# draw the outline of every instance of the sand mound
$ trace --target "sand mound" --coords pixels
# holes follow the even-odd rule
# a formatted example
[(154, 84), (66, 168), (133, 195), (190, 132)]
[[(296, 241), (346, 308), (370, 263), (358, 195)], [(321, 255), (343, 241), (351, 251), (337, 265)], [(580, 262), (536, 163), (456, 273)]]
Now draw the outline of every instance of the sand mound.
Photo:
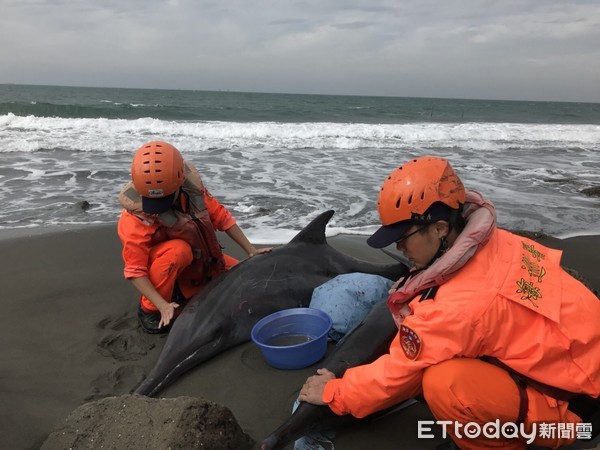
[(110, 397), (84, 404), (73, 411), (61, 426), (50, 434), (40, 450), (77, 449), (131, 449), (135, 448), (184, 450), (203, 449), (250, 449), (254, 443), (252, 439), (242, 431), (231, 411), (224, 407), (207, 400), (191, 397), (163, 398), (157, 399), (136, 395), (125, 395), (117, 397)]

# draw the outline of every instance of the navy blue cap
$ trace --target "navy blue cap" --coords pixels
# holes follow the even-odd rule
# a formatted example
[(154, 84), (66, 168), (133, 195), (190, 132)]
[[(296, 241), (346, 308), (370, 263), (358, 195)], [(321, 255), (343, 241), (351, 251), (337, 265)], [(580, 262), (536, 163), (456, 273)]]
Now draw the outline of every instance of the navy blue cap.
[(412, 225), (424, 225), (436, 222), (439, 220), (449, 220), (453, 209), (449, 206), (441, 202), (435, 202), (422, 214), (413, 214), (412, 218), (381, 227), (371, 236), (367, 240), (368, 245), (374, 248), (380, 248), (387, 247), (401, 238)]

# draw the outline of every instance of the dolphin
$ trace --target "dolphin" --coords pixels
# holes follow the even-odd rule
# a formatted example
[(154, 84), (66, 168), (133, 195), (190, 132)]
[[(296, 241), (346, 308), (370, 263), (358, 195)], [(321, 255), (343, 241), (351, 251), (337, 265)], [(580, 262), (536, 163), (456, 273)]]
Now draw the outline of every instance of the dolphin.
[[(375, 305), (359, 325), (358, 325), (340, 340), (320, 366), (332, 371), (337, 377), (341, 377), (349, 367), (370, 363), (388, 351), (390, 345), (398, 330), (388, 309), (386, 300), (382, 300)], [(338, 429), (354, 424), (359, 421), (372, 420), (396, 410), (414, 403), (414, 400), (408, 400), (402, 404), (382, 411), (363, 419), (358, 419), (350, 415), (337, 416), (328, 406), (315, 405), (305, 402), (301, 402), (292, 415), (260, 443), (260, 450), (270, 450), (279, 449), (301, 437), (309, 434)]]
[(274, 312), (295, 307), (308, 307), (313, 289), (340, 274), (356, 272), (376, 274), (395, 280), (407, 273), (408, 269), (403, 263), (384, 264), (362, 261), (339, 252), (328, 244), (325, 237), (325, 228), (335, 211), (329, 210), (315, 218), (286, 245), (276, 248), (271, 252), (246, 259), (213, 279), (188, 302), (173, 325), (157, 362), (149, 374), (135, 390), (137, 394), (154, 396), (184, 373), (199, 364), (234, 346), (249, 341), (251, 330), (257, 321)]

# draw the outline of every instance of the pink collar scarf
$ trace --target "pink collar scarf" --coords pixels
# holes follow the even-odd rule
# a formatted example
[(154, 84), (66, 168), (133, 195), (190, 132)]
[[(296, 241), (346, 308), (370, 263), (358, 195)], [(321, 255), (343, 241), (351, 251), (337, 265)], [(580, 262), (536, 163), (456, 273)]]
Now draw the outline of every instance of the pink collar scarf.
[(466, 194), (466, 201), (463, 213), (466, 223), (464, 230), (459, 234), (454, 244), (442, 256), (426, 269), (413, 276), (400, 288), (387, 299), (388, 306), (398, 327), (410, 312), (408, 302), (418, 293), (428, 288), (441, 285), (451, 278), (465, 265), (478, 249), (487, 243), (495, 229), (496, 223), (496, 213), (494, 205), (483, 197), (479, 192), (468, 190)]

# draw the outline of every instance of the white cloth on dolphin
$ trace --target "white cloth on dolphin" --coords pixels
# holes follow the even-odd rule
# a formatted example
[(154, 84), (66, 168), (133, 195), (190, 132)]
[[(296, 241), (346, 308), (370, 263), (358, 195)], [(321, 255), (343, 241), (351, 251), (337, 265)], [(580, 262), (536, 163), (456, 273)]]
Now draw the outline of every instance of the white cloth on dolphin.
[(374, 305), (389, 296), (388, 292), (394, 282), (381, 276), (363, 273), (349, 273), (337, 276), (314, 289), (309, 307), (326, 312), (331, 317), (333, 324), (332, 329), (329, 334), (330, 339), (336, 342), (361, 322)]
[[(294, 450), (334, 450), (334, 445), (331, 439), (333, 439), (336, 434), (332, 431), (328, 432), (314, 433), (303, 437), (296, 440), (294, 444)], [(293, 406), (292, 414), (296, 409), (300, 403), (297, 399)]]

